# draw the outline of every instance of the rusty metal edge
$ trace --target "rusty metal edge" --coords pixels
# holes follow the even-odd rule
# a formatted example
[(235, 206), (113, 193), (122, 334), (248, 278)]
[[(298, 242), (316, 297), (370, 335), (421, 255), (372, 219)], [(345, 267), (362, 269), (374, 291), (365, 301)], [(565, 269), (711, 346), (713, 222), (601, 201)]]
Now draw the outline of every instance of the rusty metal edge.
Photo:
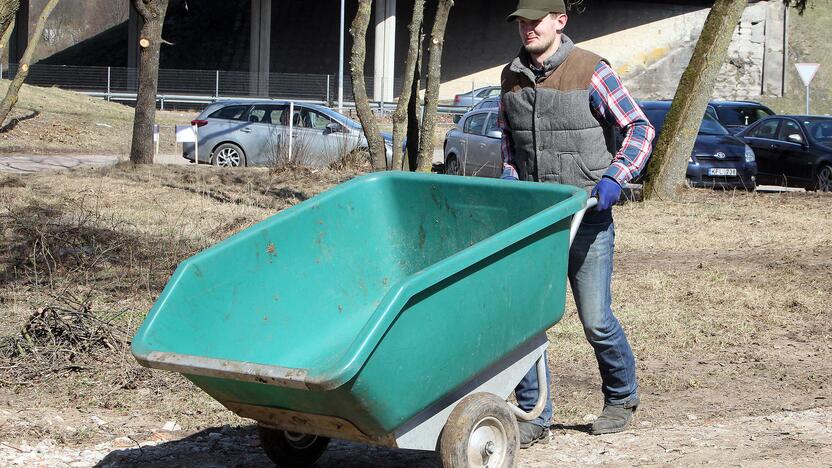
[(350, 422), (341, 418), (300, 412), (276, 408), (253, 405), (235, 402), (219, 401), (229, 410), (242, 417), (252, 419), (264, 426), (275, 429), (305, 434), (309, 434), (362, 443), (397, 448), (395, 436), (389, 434), (379, 437), (367, 435)]
[(160, 352), (151, 352), (146, 356), (136, 357), (140, 364), (147, 367), (178, 372), (184, 374), (223, 378), (238, 381), (244, 381), (265, 384), (294, 389), (309, 390), (306, 384), (307, 371), (303, 369), (297, 369), (257, 364), (242, 361), (224, 360), (176, 353)]

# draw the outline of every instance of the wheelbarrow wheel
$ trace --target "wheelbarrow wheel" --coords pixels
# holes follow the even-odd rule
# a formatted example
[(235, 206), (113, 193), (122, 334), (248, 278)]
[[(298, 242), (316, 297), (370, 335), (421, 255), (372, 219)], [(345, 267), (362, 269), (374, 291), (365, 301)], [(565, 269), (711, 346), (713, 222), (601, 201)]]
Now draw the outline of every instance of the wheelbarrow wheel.
[(467, 468), (472, 467), (509, 468), (513, 466), (515, 457), (519, 447), (519, 431), (516, 419), (503, 399), (489, 393), (477, 393), (465, 397), (451, 413), (440, 437), (440, 453), (444, 468)]
[(280, 467), (287, 468), (304, 468), (311, 467), (322, 455), (327, 449), (330, 439), (325, 437), (290, 432), (269, 428), (262, 425), (258, 427), (260, 441), (263, 448), (270, 460)]

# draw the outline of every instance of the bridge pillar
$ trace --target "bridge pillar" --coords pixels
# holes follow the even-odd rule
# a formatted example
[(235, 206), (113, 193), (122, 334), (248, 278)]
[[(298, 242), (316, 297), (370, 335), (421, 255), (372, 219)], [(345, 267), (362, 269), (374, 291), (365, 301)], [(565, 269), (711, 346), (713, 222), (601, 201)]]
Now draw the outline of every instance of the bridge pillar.
[(127, 68), (127, 83), (128, 91), (137, 91), (137, 73), (139, 62), (140, 47), (139, 42), (142, 28), (144, 25), (144, 20), (140, 13), (135, 8), (131, 0), (122, 0), (127, 1), (129, 13), (128, 20), (128, 43), (127, 47), (128, 51)]
[(269, 96), (270, 51), (271, 39), (272, 0), (251, 0), (250, 72), (250, 94), (258, 96)]
[(375, 4), (375, 44), (374, 67), (373, 100), (389, 102), (393, 101), (394, 95), (395, 50), (396, 0), (377, 0)]
[(17, 64), (23, 56), (27, 47), (29, 38), (29, 24), (30, 0), (21, 0), (16, 14), (14, 28), (10, 36), (8, 45), (9, 57), (9, 63)]

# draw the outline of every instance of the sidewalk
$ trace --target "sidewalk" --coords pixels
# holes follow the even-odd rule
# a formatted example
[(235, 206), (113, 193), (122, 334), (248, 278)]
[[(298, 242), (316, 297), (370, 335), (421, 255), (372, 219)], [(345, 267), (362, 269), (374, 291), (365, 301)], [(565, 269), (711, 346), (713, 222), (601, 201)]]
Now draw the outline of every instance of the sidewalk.
[[(100, 167), (114, 164), (127, 158), (126, 156), (110, 155), (32, 155), (21, 154), (17, 155), (0, 155), (0, 172), (15, 173), (31, 173), (52, 170), (60, 170), (87, 167)], [(180, 154), (160, 154), (154, 163), (161, 164), (189, 164)]]

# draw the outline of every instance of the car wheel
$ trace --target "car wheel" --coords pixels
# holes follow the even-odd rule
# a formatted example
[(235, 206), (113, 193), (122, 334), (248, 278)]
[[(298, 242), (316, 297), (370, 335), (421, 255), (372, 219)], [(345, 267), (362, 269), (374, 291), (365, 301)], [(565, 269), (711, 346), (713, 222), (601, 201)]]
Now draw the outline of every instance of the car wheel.
[(452, 175), (461, 175), (460, 164), (455, 156), (452, 155), (447, 158), (445, 166), (445, 174)]
[(832, 191), (832, 166), (828, 165), (823, 165), (818, 172), (817, 179), (816, 190), (823, 192), (828, 192)]
[(215, 148), (212, 158), (212, 163), (214, 166), (227, 168), (242, 167), (246, 166), (246, 158), (241, 148), (233, 143), (224, 143)]

